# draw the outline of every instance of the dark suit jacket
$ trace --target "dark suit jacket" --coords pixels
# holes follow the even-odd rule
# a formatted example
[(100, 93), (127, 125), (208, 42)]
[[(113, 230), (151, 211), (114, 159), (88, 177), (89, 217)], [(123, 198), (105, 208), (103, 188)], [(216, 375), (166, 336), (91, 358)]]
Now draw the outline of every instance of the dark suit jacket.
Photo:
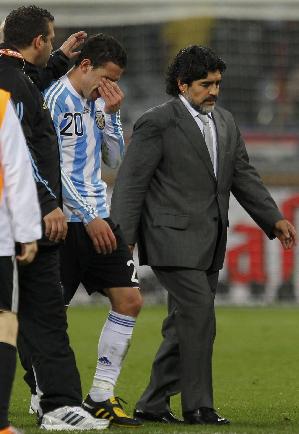
[(174, 266), (217, 270), (222, 267), (225, 253), (228, 222), (229, 199), (231, 191), (240, 203), (269, 237), (273, 238), (272, 232), (274, 224), (282, 217), (277, 207), (256, 171), (250, 164), (243, 140), (231, 113), (219, 107), (215, 108), (213, 116), (217, 131), (218, 145), (218, 174), (216, 180), (207, 148), (200, 130), (194, 119), (178, 97), (146, 112), (135, 124), (132, 139), (118, 174), (112, 198), (111, 216), (114, 221), (120, 225), (127, 242), (132, 245), (138, 240), (140, 263), (155, 266)]

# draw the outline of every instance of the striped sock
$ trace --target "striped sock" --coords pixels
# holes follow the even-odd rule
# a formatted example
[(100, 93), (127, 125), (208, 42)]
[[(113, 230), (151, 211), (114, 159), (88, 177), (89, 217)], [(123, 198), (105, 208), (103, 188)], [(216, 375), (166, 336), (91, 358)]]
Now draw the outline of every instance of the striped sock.
[(99, 340), (98, 351), (98, 361), (92, 387), (89, 394), (90, 394), (91, 399), (97, 402), (105, 401), (114, 395), (114, 387), (118, 378), (121, 368), (122, 362), (128, 350), (134, 327), (136, 321), (134, 317), (123, 315), (112, 311), (111, 310), (105, 323)]

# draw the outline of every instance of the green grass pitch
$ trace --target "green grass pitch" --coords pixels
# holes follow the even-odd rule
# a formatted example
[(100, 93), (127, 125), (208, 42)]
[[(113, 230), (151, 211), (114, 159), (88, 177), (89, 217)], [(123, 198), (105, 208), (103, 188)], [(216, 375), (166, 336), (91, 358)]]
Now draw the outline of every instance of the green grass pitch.
[[(241, 308), (217, 307), (217, 335), (214, 354), (214, 381), (215, 405), (223, 415), (231, 420), (231, 425), (226, 427), (188, 426), (167, 426), (159, 424), (146, 424), (142, 427), (134, 430), (113, 428), (113, 432), (126, 433), (137, 432), (141, 434), (148, 433), (218, 433), (267, 433), (271, 434), (290, 433), (299, 433), (299, 309), (295, 307)], [(147, 383), (152, 360), (160, 342), (160, 326), (165, 313), (165, 307), (157, 306), (144, 308), (138, 320), (130, 350), (115, 392), (129, 402), (125, 410), (132, 412), (137, 399)], [(91, 383), (95, 366), (98, 335), (107, 314), (107, 307), (87, 306), (70, 308), (68, 313), (69, 321), (69, 332), (81, 375), (83, 391), (87, 392)], [(35, 423), (35, 417), (28, 415), (29, 393), (22, 379), (22, 370), (18, 368), (11, 405), (11, 422), (24, 430), (26, 434), (33, 434), (40, 432)], [(180, 416), (180, 406), (179, 397), (175, 397), (172, 402), (172, 409)]]

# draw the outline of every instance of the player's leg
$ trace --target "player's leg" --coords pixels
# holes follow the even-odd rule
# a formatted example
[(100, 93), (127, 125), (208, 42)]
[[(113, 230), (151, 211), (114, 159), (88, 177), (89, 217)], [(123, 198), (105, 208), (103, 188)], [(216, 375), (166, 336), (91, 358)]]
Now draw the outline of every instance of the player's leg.
[(137, 426), (138, 422), (124, 413), (119, 402), (114, 396), (114, 388), (120, 373), (123, 361), (128, 350), (136, 320), (142, 305), (142, 299), (131, 253), (123, 240), (119, 228), (114, 226), (112, 222), (108, 220), (113, 230), (117, 240), (117, 250), (108, 255), (98, 255), (92, 251), (92, 258), (83, 283), (91, 290), (98, 290), (105, 293), (111, 301), (111, 308), (101, 333), (98, 346), (98, 360), (92, 386), (88, 396), (84, 403), (84, 408), (93, 407), (92, 412), (98, 416), (111, 418), (113, 423), (125, 426)]
[(0, 310), (0, 398), (1, 396), (0, 405), (0, 434), (4, 428), (9, 428), (8, 413), (9, 404), (16, 366), (16, 352), (17, 322), (16, 314), (11, 312), (5, 312)]
[(38, 389), (41, 394), (41, 407), (43, 415), (63, 406), (81, 406), (81, 388), (80, 379), (73, 352), (70, 347), (67, 332), (67, 323), (60, 282), (58, 248), (40, 249), (38, 255), (33, 263), (25, 267), (19, 268), (19, 277), (21, 293), (19, 314), (20, 330), (23, 344), (28, 346), (26, 353), (31, 353), (31, 363), (35, 372)]
[(86, 261), (88, 261), (88, 251), (85, 250), (85, 247), (82, 243), (82, 230), (86, 232), (83, 224), (73, 222), (68, 224), (68, 232), (65, 241), (61, 244), (60, 251), (60, 274), (63, 292), (64, 302), (65, 306), (68, 307), (79, 286), (83, 276), (84, 266), (86, 267)]
[(36, 382), (33, 369), (30, 348), (30, 344), (25, 342), (25, 338), (24, 334), (19, 334), (18, 339), (19, 359), (23, 368), (25, 373), (23, 378), (29, 387), (31, 394), (31, 399), (29, 409), (29, 414), (37, 414), (41, 413), (39, 404), (40, 400), (37, 393), (37, 389)]
[[(31, 391), (31, 400), (29, 410), (29, 414), (42, 413), (40, 406), (40, 397), (43, 392), (37, 389), (36, 376), (32, 363), (32, 350), (30, 342), (30, 337), (23, 333), (21, 329), (18, 339), (19, 357), (25, 372), (24, 379), (28, 385)], [(66, 284), (63, 293), (64, 303), (67, 307), (75, 293), (80, 281), (80, 277), (79, 272), (80, 268), (76, 260), (75, 251), (73, 247), (73, 241), (72, 234), (68, 234), (67, 240), (61, 245), (60, 252), (60, 257), (64, 257), (64, 267), (60, 270), (65, 274), (61, 278)], [(53, 287), (53, 277), (50, 279), (50, 289), (48, 289), (49, 297), (53, 297), (53, 294), (56, 293), (55, 297), (59, 296), (59, 302), (61, 305), (61, 293), (62, 289), (57, 279)], [(57, 267), (60, 266), (55, 258), (53, 276), (57, 273)], [(70, 229), (69, 232), (73, 232)], [(66, 256), (67, 262), (65, 259)]]
[[(98, 417), (109, 418), (112, 423), (123, 426), (136, 426), (140, 425), (136, 419), (130, 417), (124, 412), (119, 398), (115, 398), (114, 388), (118, 379), (124, 359), (128, 351), (136, 319), (141, 306), (141, 300), (138, 288), (123, 288), (110, 288), (107, 292), (112, 304), (112, 308), (102, 330), (98, 345), (98, 360), (92, 386), (88, 395), (84, 402), (83, 407), (87, 410), (92, 410), (92, 414)], [(128, 304), (126, 304), (124, 298), (126, 298)]]
[[(60, 278), (65, 283), (65, 287), (62, 287), (63, 297), (65, 306), (68, 306), (78, 287), (80, 282), (80, 266), (77, 260), (76, 249), (74, 245), (74, 236), (73, 225), (70, 225), (69, 228), (67, 238), (63, 244), (61, 244), (59, 251), (60, 264)], [(18, 340), (18, 346), (22, 349), (19, 352), (19, 356), (23, 367), (25, 371), (24, 379), (29, 386), (32, 394), (30, 403), (29, 412), (31, 414), (42, 412), (40, 408), (40, 397), (42, 393), (37, 387), (36, 380), (31, 358), (31, 349), (30, 342), (26, 341), (26, 336), (20, 332)], [(64, 267), (61, 266), (62, 260)], [(60, 292), (60, 284), (59, 286), (59, 294)]]
[(40, 248), (34, 262), (25, 268), (20, 269), (21, 294), (19, 315), (20, 325), (20, 331), (25, 337), (24, 341), (32, 355), (31, 359), (37, 385), (37, 390), (40, 395), (40, 404), (42, 415), (39, 420), (41, 428), (45, 430), (88, 431), (106, 429), (110, 421), (99, 420), (93, 417), (81, 407), (82, 400), (81, 385), (74, 355), (68, 341), (66, 313), (60, 279), (59, 253), (57, 247), (45, 248)]
[(111, 302), (111, 308), (101, 333), (98, 346), (98, 360), (92, 388), (91, 387), (90, 395), (94, 401), (104, 401), (114, 396), (114, 388), (121, 370), (122, 363), (128, 350), (133, 332), (137, 316), (141, 307), (141, 296), (138, 288), (124, 287), (110, 288), (105, 291)]
[(18, 295), (17, 280), (15, 275), (16, 271), (14, 265), (12, 257), (0, 257), (0, 398), (0, 432), (13, 432), (13, 428), (9, 426), (8, 415), (8, 409), (15, 372), (16, 364), (16, 343), (18, 324), (16, 315), (18, 300)]

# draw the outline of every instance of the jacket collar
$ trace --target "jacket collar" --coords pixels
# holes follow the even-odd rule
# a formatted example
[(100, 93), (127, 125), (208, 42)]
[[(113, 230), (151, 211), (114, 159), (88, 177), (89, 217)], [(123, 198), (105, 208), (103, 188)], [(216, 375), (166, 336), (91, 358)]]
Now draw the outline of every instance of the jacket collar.
[(23, 69), (25, 65), (25, 61), (23, 57), (19, 51), (13, 46), (8, 44), (0, 44), (0, 58), (4, 59), (15, 66), (17, 66), (22, 69)]
[(174, 108), (177, 125), (190, 143), (192, 144), (199, 157), (202, 159), (208, 170), (209, 174), (213, 177), (214, 181), (216, 181), (216, 179), (213, 168), (209, 153), (201, 131), (196, 122), (194, 118), (186, 107), (181, 100), (177, 97), (171, 101), (173, 101)]
[(222, 118), (221, 113), (217, 107), (215, 109), (212, 114), (213, 119), (216, 127), (218, 147), (217, 149), (218, 157), (218, 170), (217, 179), (216, 179), (209, 153), (202, 134), (195, 120), (191, 114), (180, 99), (178, 97), (171, 100), (178, 126), (190, 142), (191, 142), (200, 158), (202, 159), (214, 181), (219, 183), (221, 176), (223, 173), (223, 169), (225, 153), (227, 128), (225, 123)]

